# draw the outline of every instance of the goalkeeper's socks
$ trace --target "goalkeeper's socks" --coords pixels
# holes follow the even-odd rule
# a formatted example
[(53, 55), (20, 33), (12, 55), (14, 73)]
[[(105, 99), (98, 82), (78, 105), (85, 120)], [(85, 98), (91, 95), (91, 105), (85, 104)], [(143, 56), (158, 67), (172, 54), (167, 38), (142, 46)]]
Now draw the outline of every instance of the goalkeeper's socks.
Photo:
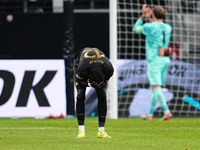
[(157, 102), (155, 91), (153, 91), (151, 99), (150, 107), (149, 114), (151, 114), (153, 116)]
[(153, 114), (155, 110), (156, 104), (159, 102), (157, 100), (156, 91), (154, 90), (151, 97), (151, 103), (149, 111), (149, 114), (153, 116)]
[(168, 107), (164, 96), (161, 88), (156, 88), (155, 90), (154, 88), (155, 96), (158, 102), (163, 109), (163, 111), (168, 110)]
[(166, 105), (162, 106), (163, 113), (164, 112), (169, 113), (170, 112), (168, 107), (169, 106)]
[(151, 108), (149, 111), (149, 114), (153, 116), (153, 114), (155, 110)]
[(85, 126), (83, 125), (79, 125), (79, 133), (81, 131), (85, 131)]

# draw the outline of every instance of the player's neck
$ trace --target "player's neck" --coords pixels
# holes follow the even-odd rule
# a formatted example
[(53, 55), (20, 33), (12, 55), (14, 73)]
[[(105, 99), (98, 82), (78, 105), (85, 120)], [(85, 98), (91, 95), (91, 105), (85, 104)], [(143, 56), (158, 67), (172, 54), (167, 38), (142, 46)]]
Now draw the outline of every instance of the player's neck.
[(163, 19), (158, 19), (154, 18), (154, 20), (153, 18), (154, 22), (163, 22)]

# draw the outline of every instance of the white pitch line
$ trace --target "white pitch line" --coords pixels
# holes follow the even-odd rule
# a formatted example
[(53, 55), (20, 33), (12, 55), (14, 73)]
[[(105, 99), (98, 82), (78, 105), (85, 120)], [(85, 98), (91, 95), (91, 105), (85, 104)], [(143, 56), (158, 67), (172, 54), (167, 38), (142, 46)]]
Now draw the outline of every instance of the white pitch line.
[(67, 129), (63, 127), (0, 127), (0, 130), (54, 130), (57, 129), (55, 130), (63, 129)]

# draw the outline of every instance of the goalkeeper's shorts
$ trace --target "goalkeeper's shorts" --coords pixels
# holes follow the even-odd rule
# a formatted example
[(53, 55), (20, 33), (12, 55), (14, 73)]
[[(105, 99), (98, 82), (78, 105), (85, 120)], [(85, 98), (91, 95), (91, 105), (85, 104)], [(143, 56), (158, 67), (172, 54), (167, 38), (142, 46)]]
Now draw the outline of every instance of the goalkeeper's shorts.
[(164, 78), (170, 63), (170, 58), (168, 56), (162, 57), (158, 56), (150, 62), (147, 63), (147, 73), (149, 81), (151, 86), (160, 85), (160, 86), (164, 86)]

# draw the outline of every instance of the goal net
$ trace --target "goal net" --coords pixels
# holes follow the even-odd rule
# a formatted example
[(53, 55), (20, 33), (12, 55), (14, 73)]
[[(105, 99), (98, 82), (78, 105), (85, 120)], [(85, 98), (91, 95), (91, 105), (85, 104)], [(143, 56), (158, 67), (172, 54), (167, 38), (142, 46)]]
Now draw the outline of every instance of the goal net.
[[(174, 116), (180, 117), (187, 116), (185, 117), (194, 116), (200, 116), (200, 0), (117, 0), (117, 52), (118, 94), (118, 117), (137, 117), (148, 112), (148, 109), (150, 105), (151, 93), (152, 92), (149, 84), (146, 72), (145, 47), (145, 37), (132, 31), (133, 26), (137, 19), (140, 18), (142, 5), (145, 3), (152, 8), (156, 5), (162, 5), (166, 11), (166, 16), (164, 21), (172, 26), (172, 34), (169, 46), (172, 48), (171, 63), (165, 77), (165, 87), (162, 89), (170, 109)], [(163, 115), (161, 108), (158, 105), (154, 115), (159, 117)]]

